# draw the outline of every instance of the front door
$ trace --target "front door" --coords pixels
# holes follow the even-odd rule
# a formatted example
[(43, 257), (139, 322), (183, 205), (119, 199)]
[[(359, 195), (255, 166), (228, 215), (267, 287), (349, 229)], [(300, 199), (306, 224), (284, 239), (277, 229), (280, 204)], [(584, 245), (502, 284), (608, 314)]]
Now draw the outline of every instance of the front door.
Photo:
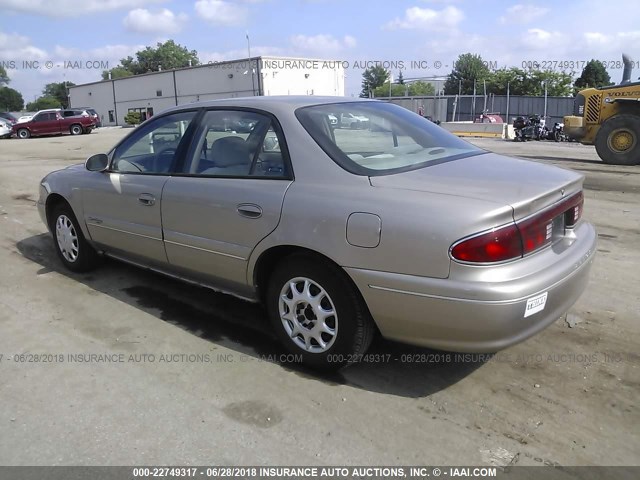
[(280, 129), (275, 120), (263, 114), (245, 111), (211, 110), (206, 113), (195, 135), (180, 174), (171, 177), (165, 185), (162, 200), (162, 218), (166, 252), (171, 265), (228, 290), (250, 293), (250, 286), (247, 277), (248, 258), (257, 244), (277, 227), (286, 190), (291, 183), (292, 174), (288, 157), (282, 146)]
[(107, 252), (147, 264), (167, 264), (162, 234), (161, 203), (163, 188), (177, 164), (181, 146), (196, 112), (188, 111), (159, 117), (127, 137), (113, 152), (109, 170), (105, 172), (96, 172), (91, 183), (83, 191), (84, 218), (93, 241)]
[(59, 133), (59, 123), (57, 119), (57, 114), (53, 112), (42, 112), (33, 117), (31, 123), (31, 131), (33, 135), (43, 135)]

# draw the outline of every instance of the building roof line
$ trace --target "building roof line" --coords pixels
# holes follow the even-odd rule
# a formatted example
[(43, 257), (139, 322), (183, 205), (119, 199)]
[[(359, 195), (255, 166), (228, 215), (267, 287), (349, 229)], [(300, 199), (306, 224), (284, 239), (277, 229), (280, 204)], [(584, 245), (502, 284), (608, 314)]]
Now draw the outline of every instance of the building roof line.
[(301, 57), (290, 57), (266, 55), (262, 55), (230, 60), (210, 61), (197, 65), (151, 72), (112, 79), (101, 80), (67, 87), (71, 90), (78, 87), (83, 87), (91, 85), (100, 84), (109, 82), (122, 81), (135, 78), (162, 74), (174, 72), (178, 72), (203, 68), (219, 68), (223, 65), (242, 63), (253, 61), (268, 60), (299, 60), (316, 62), (341, 62), (341, 60), (333, 59), (316, 59)]

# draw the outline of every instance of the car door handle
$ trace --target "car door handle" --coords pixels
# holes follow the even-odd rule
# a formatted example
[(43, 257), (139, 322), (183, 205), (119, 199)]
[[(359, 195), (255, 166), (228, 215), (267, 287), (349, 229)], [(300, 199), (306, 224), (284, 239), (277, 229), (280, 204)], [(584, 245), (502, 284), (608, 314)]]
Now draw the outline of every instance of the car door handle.
[(259, 206), (254, 204), (240, 204), (237, 208), (237, 212), (242, 216), (253, 219), (262, 217), (263, 209)]
[(153, 206), (155, 203), (155, 198), (152, 194), (142, 193), (144, 194), (140, 194), (138, 198), (139, 202), (146, 206)]

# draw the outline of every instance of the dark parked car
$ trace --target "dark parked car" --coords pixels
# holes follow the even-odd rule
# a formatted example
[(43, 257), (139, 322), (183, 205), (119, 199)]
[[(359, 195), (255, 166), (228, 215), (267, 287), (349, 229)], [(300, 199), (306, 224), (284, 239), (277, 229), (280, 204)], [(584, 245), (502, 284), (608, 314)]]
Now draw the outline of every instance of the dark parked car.
[(96, 125), (90, 115), (84, 116), (64, 116), (64, 111), (60, 110), (54, 111), (46, 111), (40, 112), (34, 116), (31, 120), (14, 124), (11, 132), (21, 139), (25, 139), (32, 136), (69, 134), (74, 135), (91, 132)]
[(13, 125), (13, 124), (17, 123), (17, 119), (15, 116), (8, 112), (0, 112), (0, 119), (2, 119), (6, 120), (9, 124)]

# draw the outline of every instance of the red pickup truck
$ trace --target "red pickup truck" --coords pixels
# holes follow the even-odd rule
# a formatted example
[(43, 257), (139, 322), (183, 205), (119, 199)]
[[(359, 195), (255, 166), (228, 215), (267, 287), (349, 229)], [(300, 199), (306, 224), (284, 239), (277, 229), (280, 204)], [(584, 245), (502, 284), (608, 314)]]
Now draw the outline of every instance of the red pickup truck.
[(80, 115), (78, 116), (64, 117), (59, 109), (55, 111), (45, 111), (39, 112), (29, 121), (17, 123), (12, 126), (12, 134), (16, 134), (17, 138), (24, 139), (34, 136), (47, 135), (57, 135), (64, 134), (79, 135), (85, 133), (90, 133), (95, 127), (95, 122), (92, 117)]

